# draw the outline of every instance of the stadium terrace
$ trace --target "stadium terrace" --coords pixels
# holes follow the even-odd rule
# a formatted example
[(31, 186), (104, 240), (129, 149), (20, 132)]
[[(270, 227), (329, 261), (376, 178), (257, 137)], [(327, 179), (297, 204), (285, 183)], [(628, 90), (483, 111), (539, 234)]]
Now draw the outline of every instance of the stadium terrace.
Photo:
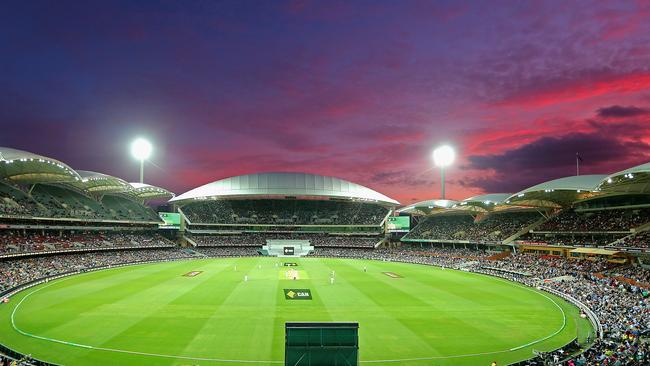
[[(374, 189), (339, 178), (306, 173), (266, 172), (224, 178), (177, 195), (166, 189), (93, 171), (77, 170), (56, 159), (10, 148), (0, 148), (0, 359), (25, 365), (227, 365), (238, 364), (279, 365), (290, 359), (345, 360), (346, 364), (412, 365), (650, 365), (648, 338), (650, 321), (650, 162), (606, 175), (578, 175), (547, 181), (514, 193), (490, 193), (459, 200), (435, 198), (405, 206)], [(347, 333), (319, 353), (304, 345), (296, 346), (291, 335), (305, 330), (304, 321), (326, 334), (333, 321)]]

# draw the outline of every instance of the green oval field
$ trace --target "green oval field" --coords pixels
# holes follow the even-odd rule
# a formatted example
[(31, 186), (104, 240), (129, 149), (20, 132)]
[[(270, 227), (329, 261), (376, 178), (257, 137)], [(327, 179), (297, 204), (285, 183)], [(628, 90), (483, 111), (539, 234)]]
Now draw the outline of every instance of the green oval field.
[[(37, 358), (65, 365), (279, 365), (284, 360), (284, 323), (288, 321), (357, 321), (360, 325), (360, 360), (367, 365), (484, 365), (496, 359), (500, 365), (532, 357), (532, 350), (550, 350), (563, 345), (577, 336), (584, 337), (592, 330), (587, 321), (579, 317), (576, 308), (554, 296), (497, 278), (421, 265), (359, 260), (307, 258), (295, 259), (259, 258), (193, 260), (132, 266), (87, 273), (51, 282), (22, 292), (0, 307), (0, 343)], [(310, 289), (312, 300), (287, 300), (284, 289)], [(297, 280), (288, 279), (281, 262), (297, 262)], [(332, 270), (335, 274), (335, 284), (329, 283)]]

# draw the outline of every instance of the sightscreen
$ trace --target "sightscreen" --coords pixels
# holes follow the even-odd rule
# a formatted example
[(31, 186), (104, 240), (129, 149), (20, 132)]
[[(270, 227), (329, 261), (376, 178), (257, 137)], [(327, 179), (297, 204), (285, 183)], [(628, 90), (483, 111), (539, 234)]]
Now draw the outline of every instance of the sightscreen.
[(358, 323), (350, 322), (286, 322), (285, 327), (285, 366), (357, 366), (359, 357), (358, 332)]
[(389, 232), (408, 232), (410, 229), (410, 217), (406, 216), (392, 216), (387, 218), (387, 228)]
[(159, 212), (159, 216), (163, 221), (165, 223), (160, 224), (159, 227), (163, 229), (180, 229), (181, 219), (181, 217), (179, 213), (167, 212)]

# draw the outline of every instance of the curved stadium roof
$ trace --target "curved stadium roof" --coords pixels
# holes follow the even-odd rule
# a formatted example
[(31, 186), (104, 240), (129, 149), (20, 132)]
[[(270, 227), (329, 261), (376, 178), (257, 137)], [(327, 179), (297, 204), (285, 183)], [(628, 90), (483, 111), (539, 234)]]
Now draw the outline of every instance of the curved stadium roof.
[(604, 178), (600, 183), (598, 187), (599, 190), (609, 193), (650, 193), (650, 163), (645, 163), (610, 175)]
[(573, 202), (593, 197), (602, 194), (596, 191), (597, 187), (607, 175), (582, 175), (561, 178), (545, 182), (526, 189), (512, 195), (506, 200), (506, 203), (524, 206), (545, 207), (565, 207), (571, 205)]
[(131, 185), (122, 179), (117, 177), (91, 171), (77, 170), (77, 172), (81, 178), (81, 181), (77, 181), (71, 184), (76, 187), (92, 193), (120, 193), (127, 192), (133, 189)]
[(455, 207), (458, 208), (462, 208), (475, 211), (492, 211), (499, 205), (503, 204), (512, 194), (510, 193), (495, 193), (491, 194), (487, 194), (479, 195), (467, 198), (459, 202)]
[(386, 205), (399, 205), (399, 202), (371, 189), (361, 185), (333, 177), (302, 173), (264, 173), (243, 175), (222, 179), (193, 189), (170, 200), (170, 202), (185, 202), (193, 200), (241, 198), (274, 198), (297, 197), (309, 197), (327, 199), (345, 199), (377, 202)]
[(454, 200), (440, 199), (433, 199), (431, 200), (420, 201), (401, 208), (397, 211), (401, 213), (414, 214), (429, 214), (433, 212), (438, 211), (450, 209), (459, 202)]
[(80, 181), (81, 179), (78, 173), (67, 165), (55, 159), (20, 150), (4, 147), (0, 147), (0, 178), (9, 180), (10, 182), (31, 184), (40, 183), (52, 183)]
[(163, 188), (147, 184), (139, 183), (128, 183), (133, 188), (128, 193), (133, 196), (137, 198), (142, 200), (163, 199), (168, 199), (172, 198), (176, 195), (172, 192)]

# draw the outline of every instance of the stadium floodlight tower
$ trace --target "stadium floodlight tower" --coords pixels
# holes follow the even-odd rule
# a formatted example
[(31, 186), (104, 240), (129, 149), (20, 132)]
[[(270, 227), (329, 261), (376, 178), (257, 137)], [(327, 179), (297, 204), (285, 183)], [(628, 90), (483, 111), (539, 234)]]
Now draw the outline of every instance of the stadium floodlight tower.
[(455, 151), (451, 146), (447, 145), (443, 145), (436, 148), (433, 152), (433, 158), (435, 165), (441, 168), (441, 198), (445, 200), (445, 168), (453, 163), (455, 159)]
[(131, 147), (131, 153), (134, 158), (140, 161), (140, 183), (145, 183), (143, 182), (144, 168), (144, 161), (148, 159), (151, 155), (153, 149), (151, 143), (145, 139), (141, 138), (138, 138), (132, 142)]

